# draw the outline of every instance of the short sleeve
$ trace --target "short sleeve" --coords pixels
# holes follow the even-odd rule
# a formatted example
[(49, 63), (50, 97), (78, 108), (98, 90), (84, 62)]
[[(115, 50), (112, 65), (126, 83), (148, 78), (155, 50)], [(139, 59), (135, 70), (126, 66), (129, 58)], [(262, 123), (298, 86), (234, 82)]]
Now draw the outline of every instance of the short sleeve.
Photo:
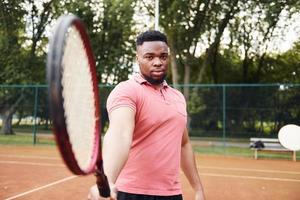
[(133, 86), (130, 82), (131, 81), (126, 81), (118, 84), (112, 91), (109, 95), (107, 101), (107, 106), (106, 104), (107, 110), (108, 114), (109, 113), (115, 109), (121, 107), (129, 107), (135, 111), (136, 111), (136, 103), (137, 95), (135, 90)]

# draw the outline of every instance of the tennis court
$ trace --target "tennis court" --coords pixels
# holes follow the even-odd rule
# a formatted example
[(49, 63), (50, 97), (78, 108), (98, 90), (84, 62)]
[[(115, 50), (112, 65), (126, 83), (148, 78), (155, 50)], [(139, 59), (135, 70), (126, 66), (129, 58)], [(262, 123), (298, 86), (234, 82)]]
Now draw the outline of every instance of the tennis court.
[[(217, 156), (201, 154), (197, 154), (197, 162), (200, 174), (204, 187), (207, 200), (227, 199), (260, 200), (266, 199), (279, 200), (285, 199), (294, 200), (299, 199), (300, 193), (300, 162), (292, 162), (291, 160), (271, 159), (264, 159), (256, 160), (249, 158), (233, 157)], [(65, 167), (57, 151), (55, 146), (6, 146), (0, 146), (0, 199), (74, 199), (86, 199), (89, 187), (94, 183), (94, 179), (93, 175), (85, 177), (77, 177), (70, 173)], [(183, 175), (182, 178), (184, 193), (184, 199), (189, 200), (193, 199), (193, 192)]]

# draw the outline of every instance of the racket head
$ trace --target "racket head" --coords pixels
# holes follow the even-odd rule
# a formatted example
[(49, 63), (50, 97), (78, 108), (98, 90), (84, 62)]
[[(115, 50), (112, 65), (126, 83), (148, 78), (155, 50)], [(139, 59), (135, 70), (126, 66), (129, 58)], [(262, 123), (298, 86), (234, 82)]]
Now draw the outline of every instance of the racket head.
[(281, 145), (290, 150), (296, 151), (300, 150), (300, 127), (294, 124), (290, 124), (283, 126), (279, 131), (278, 136), (279, 142), (280, 140)]
[(100, 120), (99, 97), (98, 84), (96, 75), (95, 62), (88, 36), (84, 26), (80, 19), (73, 15), (63, 15), (58, 20), (53, 36), (50, 41), (49, 50), (47, 57), (47, 67), (48, 97), (50, 110), (56, 142), (62, 157), (66, 165), (74, 174), (81, 175), (85, 175), (94, 172), (97, 159), (101, 159), (100, 148)]

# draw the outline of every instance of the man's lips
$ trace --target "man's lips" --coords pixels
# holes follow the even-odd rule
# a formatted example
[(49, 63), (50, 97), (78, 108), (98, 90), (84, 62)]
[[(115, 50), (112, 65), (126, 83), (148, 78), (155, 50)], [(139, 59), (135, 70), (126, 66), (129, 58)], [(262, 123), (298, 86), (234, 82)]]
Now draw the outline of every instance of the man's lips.
[(151, 71), (152, 75), (156, 76), (160, 76), (164, 75), (164, 71), (152, 71), (152, 73)]

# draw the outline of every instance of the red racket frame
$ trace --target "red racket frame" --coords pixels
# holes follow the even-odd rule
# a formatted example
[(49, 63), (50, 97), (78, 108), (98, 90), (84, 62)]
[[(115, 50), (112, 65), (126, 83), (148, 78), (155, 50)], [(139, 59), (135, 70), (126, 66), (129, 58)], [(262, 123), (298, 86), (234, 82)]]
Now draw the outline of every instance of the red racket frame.
[[(53, 131), (55, 135), (57, 145), (65, 163), (70, 170), (75, 174), (80, 175), (86, 175), (96, 171), (97, 183), (101, 196), (105, 197), (109, 197), (109, 188), (106, 176), (104, 175), (101, 151), (101, 141), (100, 132), (101, 128), (99, 102), (100, 102), (94, 55), (93, 54), (86, 29), (82, 21), (77, 17), (73, 15), (64, 15), (59, 18), (52, 40), (50, 42), (49, 50), (47, 60), (47, 76), (50, 110), (53, 126)], [(62, 95), (63, 87), (61, 83), (63, 66), (62, 65), (62, 61), (64, 53), (65, 41), (68, 30), (70, 26), (75, 26), (81, 37), (88, 59), (90, 72), (91, 72), (93, 88), (95, 112), (95, 120), (94, 135), (95, 139), (93, 148), (93, 152), (91, 162), (87, 168), (82, 170), (78, 164), (72, 149), (72, 145), (69, 138), (67, 130), (64, 106), (63, 105), (64, 99)]]

